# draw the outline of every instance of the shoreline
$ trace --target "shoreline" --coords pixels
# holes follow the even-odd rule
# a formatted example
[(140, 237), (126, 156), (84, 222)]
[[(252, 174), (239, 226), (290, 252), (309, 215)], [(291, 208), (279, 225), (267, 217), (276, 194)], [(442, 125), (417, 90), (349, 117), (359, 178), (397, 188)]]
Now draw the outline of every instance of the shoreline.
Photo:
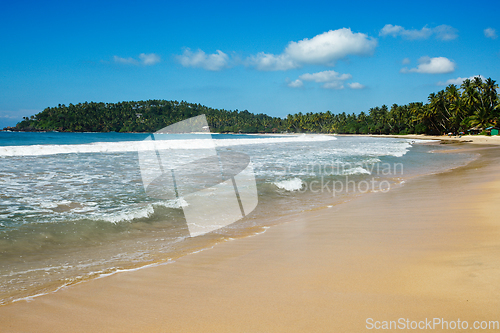
[[(115, 244), (87, 247), (81, 244), (78, 256), (56, 251), (46, 261), (38, 260), (31, 260), (29, 250), (27, 255), (19, 250), (23, 250), (23, 246), (18, 246), (18, 250), (11, 251), (14, 263), (10, 268), (9, 259), (6, 255), (3, 267), (6, 274), (2, 274), (6, 287), (1, 299), (0, 304), (4, 305), (21, 300), (31, 299), (54, 292), (63, 288), (91, 280), (112, 273), (130, 269), (134, 270), (141, 267), (176, 259), (200, 248), (210, 248), (214, 244), (225, 241), (230, 238), (241, 238), (261, 232), (265, 226), (280, 224), (305, 210), (320, 208), (343, 201), (344, 194), (348, 199), (352, 190), (347, 190), (339, 195), (334, 195), (335, 200), (326, 195), (321, 198), (312, 199), (312, 192), (301, 198), (310, 203), (303, 207), (299, 206), (283, 206), (279, 209), (274, 208), (277, 214), (266, 215), (263, 208), (264, 215), (257, 219), (257, 225), (252, 226), (251, 219), (239, 224), (250, 223), (245, 227), (230, 228), (226, 230), (199, 238), (192, 238), (173, 244), (169, 250), (164, 252), (158, 240), (165, 237), (169, 237), (167, 229), (163, 230), (160, 224), (155, 225), (137, 223), (131, 227), (131, 232), (136, 232), (136, 236), (129, 239), (116, 238)], [(112, 265), (96, 265), (89, 269), (83, 269), (77, 270), (79, 263), (90, 258), (112, 258), (114, 248), (120, 248), (136, 249), (135, 243), (139, 243), (144, 240), (144, 245), (149, 241), (146, 260), (114, 261)], [(30, 234), (35, 235), (35, 243), (38, 235), (66, 234), (64, 224), (49, 224), (40, 224), (40, 228), (29, 228)], [(22, 255), (25, 264), (20, 270), (14, 261)], [(276, 186), (287, 193), (295, 191), (287, 188), (284, 190), (274, 183), (268, 183), (274, 191)], [(85, 238), (91, 239), (100, 237), (99, 232), (94, 232), (91, 238), (87, 232)], [(24, 272), (38, 272), (34, 279)], [(47, 267), (51, 268), (51, 274), (43, 274)], [(18, 272), (21, 272), (15, 280), (9, 278)], [(392, 180), (395, 186), (400, 183), (400, 179)], [(46, 247), (44, 252), (50, 253), (50, 247)], [(64, 270), (57, 271), (61, 266)], [(99, 264), (99, 259), (93, 261)], [(114, 222), (109, 219), (105, 222)], [(105, 223), (106, 227), (111, 223)]]
[[(459, 136), (455, 135), (451, 136), (445, 135), (410, 134), (405, 135), (389, 134), (344, 134), (322, 133), (298, 133), (292, 132), (288, 133), (238, 133), (234, 132), (222, 133), (212, 132), (208, 134), (252, 135), (279, 136), (300, 135), (304, 134), (309, 135), (320, 135), (343, 136), (386, 138), (418, 139), (421, 140), (438, 140), (453, 143), (491, 144), (496, 145), (500, 145), (500, 135), (495, 136), (477, 135), (465, 135)], [(70, 132), (48, 131), (16, 131), (0, 129), (0, 132), (8, 132), (15, 133), (15, 132), (30, 133), (90, 133), (94, 134), (99, 133), (112, 133), (135, 134), (155, 134), (151, 132)]]
[[(496, 265), (495, 255), (500, 247), (492, 235), (498, 234), (499, 225), (492, 216), (481, 213), (480, 209), (493, 215), (492, 207), (499, 203), (500, 179), (498, 147), (479, 149), (482, 156), (468, 165), (443, 173), (419, 177), (385, 194), (372, 193), (332, 208), (306, 212), (288, 222), (271, 228), (259, 235), (222, 243), (212, 249), (180, 258), (170, 264), (117, 274), (70, 287), (38, 298), (31, 302), (18, 302), (0, 307), (0, 325), (6, 333), (30, 330), (58, 332), (119, 331), (190, 331), (285, 331), (358, 330), (364, 329), (364, 315), (380, 320), (395, 319), (401, 308), (406, 309), (405, 316), (416, 319), (429, 313), (428, 308), (453, 321), (456, 314), (469, 315), (470, 319), (499, 320), (493, 316), (498, 300), (493, 299), (495, 284), (485, 283), (494, 279), (500, 267)], [(481, 281), (471, 278), (471, 274), (479, 276)], [(488, 254), (485, 248), (497, 250)]]
[(355, 134), (351, 135), (347, 134), (338, 134), (338, 136), (364, 136), (378, 138), (399, 138), (406, 139), (429, 140), (437, 140), (444, 141), (447, 143), (464, 143), (494, 145), (500, 145), (500, 136), (469, 135), (455, 136), (449, 136), (445, 135), (437, 136), (423, 134), (415, 135), (407, 134), (409, 135), (401, 135), (365, 134)]

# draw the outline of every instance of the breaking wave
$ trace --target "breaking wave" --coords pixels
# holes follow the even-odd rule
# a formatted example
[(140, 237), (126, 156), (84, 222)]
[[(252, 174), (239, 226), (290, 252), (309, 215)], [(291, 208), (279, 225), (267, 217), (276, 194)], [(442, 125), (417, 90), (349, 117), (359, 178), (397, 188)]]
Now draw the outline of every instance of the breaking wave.
[(299, 178), (295, 177), (296, 178), (281, 181), (277, 181), (273, 183), (276, 186), (280, 189), (291, 192), (294, 191), (300, 190), (304, 186), (304, 182)]
[(82, 153), (108, 153), (123, 152), (142, 151), (160, 149), (207, 149), (217, 147), (224, 147), (242, 145), (267, 144), (301, 142), (314, 142), (338, 140), (334, 136), (322, 135), (293, 135), (281, 137), (257, 138), (219, 139), (215, 140), (205, 139), (158, 140), (111, 142), (98, 142), (89, 144), (47, 145), (9, 146), (0, 147), (0, 156), (37, 156), (61, 154)]

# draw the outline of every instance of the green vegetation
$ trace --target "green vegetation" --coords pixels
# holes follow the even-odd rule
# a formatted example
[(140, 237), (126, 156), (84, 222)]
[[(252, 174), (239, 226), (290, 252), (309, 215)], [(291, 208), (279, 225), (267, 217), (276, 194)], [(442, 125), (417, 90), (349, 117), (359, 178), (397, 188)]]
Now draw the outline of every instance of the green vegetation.
[(483, 82), (481, 78), (477, 77), (473, 80), (466, 79), (461, 86), (450, 85), (437, 93), (430, 93), (427, 104), (419, 102), (402, 105), (393, 104), (390, 109), (386, 106), (370, 108), (367, 114), (362, 111), (359, 115), (342, 113), (334, 115), (329, 112), (323, 113), (314, 113), (287, 115), (287, 127), (293, 132), (318, 132), (356, 134), (436, 134), (465, 132), (472, 127), (481, 128), (500, 124), (499, 120), (500, 112), (500, 100), (496, 90), (498, 86), (495, 81), (489, 78)]
[(284, 120), (262, 114), (255, 115), (247, 111), (231, 111), (208, 108), (199, 104), (192, 104), (182, 101), (148, 100), (114, 103), (103, 103), (87, 102), (69, 106), (61, 105), (52, 108), (50, 107), (39, 113), (18, 123), (14, 130), (35, 131), (48, 131), (91, 132), (154, 132), (169, 125), (204, 113), (213, 132), (242, 132), (246, 133), (267, 132), (275, 132), (283, 128)]
[(239, 132), (246, 133), (269, 132), (339, 133), (358, 134), (440, 134), (450, 132), (466, 132), (470, 127), (481, 128), (500, 124), (500, 99), (496, 90), (499, 86), (490, 78), (484, 81), (478, 77), (472, 80), (466, 79), (461, 86), (450, 85), (437, 93), (430, 93), (427, 104), (419, 102), (402, 105), (393, 104), (390, 109), (385, 105), (368, 109), (368, 113), (362, 112), (358, 115), (341, 113), (333, 114), (329, 111), (325, 112), (288, 115), (286, 120), (261, 114), (255, 115), (247, 111), (230, 111), (209, 108), (205, 106), (183, 102), (158, 100), (112, 103), (85, 103), (65, 105), (49, 108), (29, 118), (25, 117), (13, 130), (28, 131), (47, 131), (52, 130), (81, 132), (85, 131), (100, 132), (153, 132), (176, 122), (205, 113), (212, 132)]

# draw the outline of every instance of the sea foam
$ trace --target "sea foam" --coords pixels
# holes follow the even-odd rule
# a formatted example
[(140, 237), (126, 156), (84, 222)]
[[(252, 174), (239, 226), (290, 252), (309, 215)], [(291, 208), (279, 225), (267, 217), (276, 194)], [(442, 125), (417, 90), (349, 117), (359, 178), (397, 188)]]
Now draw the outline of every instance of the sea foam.
[(277, 187), (286, 191), (291, 191), (289, 192), (296, 191), (302, 189), (303, 185), (304, 185), (303, 181), (299, 178), (295, 177), (296, 178), (281, 181), (277, 181), (273, 183)]
[(89, 144), (67, 145), (39, 145), (17, 146), (6, 146), (0, 147), (0, 156), (37, 156), (61, 154), (82, 153), (108, 153), (137, 151), (177, 149), (209, 149), (215, 147), (224, 147), (242, 145), (285, 143), (302, 142), (317, 142), (338, 140), (334, 137), (325, 135), (290, 135), (277, 137), (260, 138), (216, 139), (218, 140), (200, 139), (160, 140), (112, 142), (98, 142)]
[(342, 174), (345, 175), (352, 175), (367, 174), (371, 174), (371, 172), (367, 170), (362, 167), (355, 167), (353, 168), (352, 168), (344, 170)]

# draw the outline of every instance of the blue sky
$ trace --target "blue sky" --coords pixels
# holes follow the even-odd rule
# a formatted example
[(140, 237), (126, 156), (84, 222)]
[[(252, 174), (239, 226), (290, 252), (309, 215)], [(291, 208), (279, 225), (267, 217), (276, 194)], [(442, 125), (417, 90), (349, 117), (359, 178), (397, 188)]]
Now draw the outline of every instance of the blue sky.
[(198, 103), (215, 108), (247, 110), (282, 117), (290, 113), (324, 111), (358, 113), (383, 104), (392, 105), (426, 100), (429, 93), (438, 91), (449, 83), (460, 83), (460, 79), (479, 75), (500, 81), (500, 25), (498, 21), (499, 1), (421, 1), (408, 3), (399, 1), (375, 2), (295, 1), (210, 2), (192, 1), (134, 1), (38, 2), (21, 0), (4, 2), (0, 10), (0, 127), (16, 124), (22, 117), (34, 114), (49, 106), (90, 101), (115, 102), (129, 100), (164, 99)]

